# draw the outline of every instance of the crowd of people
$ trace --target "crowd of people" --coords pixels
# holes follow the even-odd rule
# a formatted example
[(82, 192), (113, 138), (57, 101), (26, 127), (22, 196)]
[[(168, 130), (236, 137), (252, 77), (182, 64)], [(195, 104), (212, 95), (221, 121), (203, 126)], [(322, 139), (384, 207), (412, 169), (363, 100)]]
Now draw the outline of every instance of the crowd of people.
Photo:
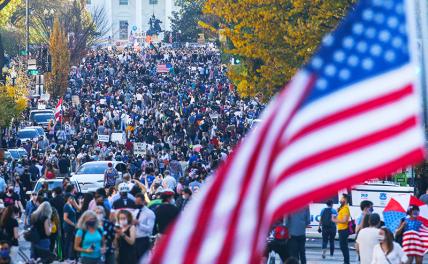
[[(68, 88), (63, 97), (61, 120), (53, 120), (47, 128), (46, 137), (41, 137), (37, 140), (22, 142), (16, 136), (17, 129), (28, 121), (29, 110), (42, 103), (35, 98), (21, 121), (5, 134), (2, 144), (8, 148), (24, 148), (28, 154), (20, 159), (6, 159), (0, 167), (0, 198), (2, 210), (0, 220), (0, 240), (7, 242), (9, 255), (0, 251), (0, 260), (13, 259), (18, 254), (20, 221), (27, 228), (23, 235), (31, 244), (31, 257), (48, 263), (54, 260), (78, 260), (82, 263), (135, 263), (151, 249), (153, 236), (164, 233), (168, 226), (180, 213), (222, 161), (226, 159), (235, 145), (242, 139), (264, 107), (256, 97), (246, 101), (239, 97), (235, 88), (226, 77), (226, 69), (221, 60), (219, 51), (212, 46), (176, 48), (154, 45), (147, 49), (117, 48), (97, 49), (89, 52), (82, 62), (71, 69)], [(80, 193), (71, 176), (84, 162), (110, 160), (104, 176), (104, 186), (94, 192)], [(49, 184), (43, 184), (40, 190), (32, 191), (36, 182), (42, 179), (62, 179), (62, 185), (50, 190)], [(99, 141), (100, 135), (110, 135), (114, 133), (122, 133), (124, 141)], [(115, 160), (126, 164), (126, 171), (119, 173), (112, 164)], [(135, 151), (135, 144), (144, 145), (143, 150)], [(159, 65), (165, 66), (168, 70), (159, 70)], [(57, 104), (51, 100), (50, 108)]]

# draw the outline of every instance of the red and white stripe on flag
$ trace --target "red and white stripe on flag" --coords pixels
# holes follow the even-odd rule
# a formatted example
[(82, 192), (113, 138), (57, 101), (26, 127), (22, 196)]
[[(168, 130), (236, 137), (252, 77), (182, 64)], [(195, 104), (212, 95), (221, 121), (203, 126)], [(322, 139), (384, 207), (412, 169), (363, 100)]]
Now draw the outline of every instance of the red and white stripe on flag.
[(55, 108), (55, 114), (54, 112), (55, 120), (57, 121), (61, 121), (62, 117), (62, 106), (63, 98), (61, 97), (58, 102), (56, 107)]
[[(179, 263), (193, 264), (200, 263), (259, 263), (266, 241), (268, 230), (273, 221), (303, 207), (312, 201), (329, 197), (339, 190), (376, 177), (385, 176), (399, 169), (421, 161), (424, 156), (424, 134), (420, 123), (421, 103), (415, 87), (417, 82), (416, 70), (417, 66), (411, 53), (414, 49), (414, 36), (407, 34), (413, 30), (401, 30), (398, 25), (406, 25), (411, 29), (415, 22), (403, 10), (413, 14), (409, 7), (413, 1), (363, 0), (331, 37), (326, 37), (319, 51), (306, 67), (300, 71), (287, 86), (267, 107), (261, 117), (262, 121), (257, 128), (250, 133), (195, 197), (155, 248), (154, 254), (142, 262), (174, 264)], [(374, 24), (368, 33), (363, 33), (376, 11), (390, 22)], [(384, 40), (392, 35), (401, 39), (398, 46)]]
[(402, 244), (404, 252), (409, 256), (424, 256), (428, 251), (428, 229), (426, 226), (422, 225), (419, 231), (410, 230), (403, 233), (403, 239)]
[(169, 69), (166, 64), (158, 64), (157, 67), (157, 73), (169, 73)]

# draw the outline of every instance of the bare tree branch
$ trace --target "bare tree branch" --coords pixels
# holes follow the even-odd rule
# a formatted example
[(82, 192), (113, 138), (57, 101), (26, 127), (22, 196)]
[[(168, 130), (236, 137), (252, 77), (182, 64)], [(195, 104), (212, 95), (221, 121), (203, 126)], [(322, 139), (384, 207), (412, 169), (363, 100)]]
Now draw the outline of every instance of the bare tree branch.
[(4, 0), (4, 1), (0, 3), (0, 10), (1, 10), (7, 6), (11, 0)]

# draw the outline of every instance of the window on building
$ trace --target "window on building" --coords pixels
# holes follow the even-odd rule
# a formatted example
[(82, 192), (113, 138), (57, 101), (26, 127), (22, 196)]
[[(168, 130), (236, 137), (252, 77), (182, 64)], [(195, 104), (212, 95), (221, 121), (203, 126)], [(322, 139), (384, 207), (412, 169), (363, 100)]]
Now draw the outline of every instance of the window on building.
[(89, 5), (91, 5), (91, 0), (86, 0), (86, 4)]
[(128, 5), (128, 0), (119, 0), (119, 5)]
[(158, 0), (149, 0), (149, 3), (150, 5), (154, 5), (158, 4)]
[(122, 39), (128, 39), (128, 21), (119, 21), (119, 38)]

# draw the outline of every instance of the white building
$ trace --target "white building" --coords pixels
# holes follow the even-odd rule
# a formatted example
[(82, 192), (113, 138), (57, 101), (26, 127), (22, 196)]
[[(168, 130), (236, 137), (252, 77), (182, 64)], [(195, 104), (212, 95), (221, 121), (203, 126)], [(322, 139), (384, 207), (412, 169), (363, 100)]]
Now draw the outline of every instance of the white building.
[(161, 28), (165, 31), (171, 31), (171, 23), (170, 19), (173, 11), (177, 11), (179, 7), (177, 5), (175, 0), (86, 0), (88, 10), (93, 11), (103, 7), (110, 29), (105, 37), (110, 37), (114, 40), (128, 40), (130, 35), (140, 34), (145, 32), (150, 28), (149, 23), (150, 17), (154, 14), (156, 18), (162, 21)]

